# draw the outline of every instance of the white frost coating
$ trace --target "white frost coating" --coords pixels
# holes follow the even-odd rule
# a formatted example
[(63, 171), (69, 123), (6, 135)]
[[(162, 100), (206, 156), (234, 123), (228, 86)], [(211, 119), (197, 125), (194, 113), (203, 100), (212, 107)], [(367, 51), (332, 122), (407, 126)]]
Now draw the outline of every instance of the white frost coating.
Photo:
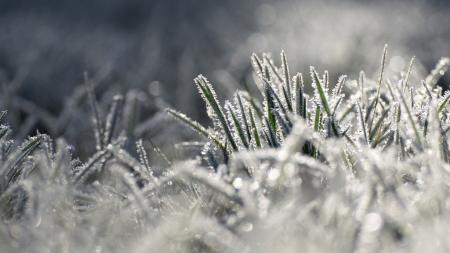
[[(128, 252), (133, 253), (156, 252), (264, 252), (442, 252), (449, 248), (450, 178), (449, 153), (450, 117), (446, 96), (418, 82), (413, 68), (406, 89), (406, 75), (384, 74), (382, 85), (361, 75), (359, 82), (338, 80), (341, 86), (328, 93), (326, 85), (333, 76), (312, 71), (314, 80), (302, 80), (300, 73), (292, 82), (285, 55), (280, 69), (266, 54), (262, 62), (256, 55), (252, 57), (259, 79), (266, 79), (266, 101), (246, 94), (227, 102), (224, 114), (211, 84), (201, 75), (196, 81), (215, 121), (212, 128), (205, 127), (176, 111), (169, 109), (169, 113), (205, 137), (202, 142), (177, 145), (195, 147), (194, 154), (179, 154), (171, 150), (167, 153), (173, 162), (159, 165), (148, 156), (144, 148), (145, 135), (137, 144), (137, 152), (132, 151), (136, 136), (115, 136), (117, 112), (110, 114), (107, 133), (98, 149), (83, 163), (73, 158), (66, 143), (58, 140), (55, 150), (51, 139), (43, 134), (30, 138), (16, 148), (8, 138), (9, 126), (0, 126), (0, 218), (0, 252)], [(312, 88), (317, 95), (310, 98), (304, 93), (287, 94), (299, 91), (300, 87), (306, 92)], [(318, 76), (323, 77), (323, 88), (313, 81), (322, 82)], [(236, 148), (232, 147), (231, 140), (236, 140)], [(137, 102), (126, 99), (124, 103)]]

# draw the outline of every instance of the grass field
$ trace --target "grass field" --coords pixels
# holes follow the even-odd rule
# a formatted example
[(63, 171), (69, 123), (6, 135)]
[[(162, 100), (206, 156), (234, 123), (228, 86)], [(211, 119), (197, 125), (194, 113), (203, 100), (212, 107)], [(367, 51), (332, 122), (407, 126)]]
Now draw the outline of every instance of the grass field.
[(445, 0), (267, 0), (249, 1), (151, 0), (0, 0), (0, 253), (70, 253), (74, 252), (113, 253), (179, 253), (366, 252), (450, 252), (450, 90), (448, 69), (450, 65), (450, 3)]
[[(285, 54), (252, 54), (250, 64), (253, 68), (250, 85), (235, 91), (230, 98), (217, 93), (218, 87), (202, 75), (194, 79), (192, 89), (197, 89), (210, 122), (199, 123), (184, 113), (184, 108), (173, 108), (157, 97), (158, 85), (154, 84), (149, 91), (107, 89), (108, 96), (99, 97), (97, 77), (86, 74), (83, 83), (66, 99), (60, 117), (55, 117), (24, 99), (11, 98), (13, 107), (26, 111), (29, 116), (15, 129), (8, 127), (8, 120), (21, 116), (7, 111), (1, 112), (0, 145), (0, 252), (11, 252), (300, 252), (447, 252), (450, 246), (447, 239), (450, 223), (450, 148), (450, 93), (437, 84), (450, 65), (450, 58), (442, 58), (428, 74), (414, 57), (398, 73), (387, 67), (389, 51), (387, 45), (379, 52), (381, 59), (376, 72), (367, 74), (358, 70), (335, 79), (333, 74), (311, 67), (307, 73), (298, 73), (289, 66), (290, 56)], [(89, 121), (90, 147), (78, 146), (56, 137), (76, 120)], [(21, 143), (20, 134), (26, 135), (34, 122), (43, 122), (49, 132), (35, 134)], [(152, 113), (145, 109), (148, 104), (156, 104), (158, 109)], [(83, 154), (82, 161), (76, 154)]]

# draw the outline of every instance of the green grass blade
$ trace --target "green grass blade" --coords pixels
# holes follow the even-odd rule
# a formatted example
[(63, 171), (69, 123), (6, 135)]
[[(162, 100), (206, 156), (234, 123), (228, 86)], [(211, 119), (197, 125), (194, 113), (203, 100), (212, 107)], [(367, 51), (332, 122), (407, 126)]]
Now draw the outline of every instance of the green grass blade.
[(277, 80), (279, 83), (283, 83), (283, 79), (280, 74), (277, 68), (273, 63), (271, 59), (266, 55), (264, 58), (266, 64), (265, 65), (269, 67), (272, 72), (275, 76)]
[(313, 68), (315, 67), (310, 67), (311, 76), (316, 87), (316, 90), (318, 93), (323, 107), (328, 116), (331, 116), (331, 113), (327, 98), (326, 94), (321, 82), (315, 69)]
[(359, 103), (357, 103), (358, 110), (359, 114), (360, 122), (362, 129), (363, 134), (366, 144), (369, 145), (369, 139), (367, 135), (367, 130), (366, 125), (365, 123), (363, 114), (362, 109)]
[(409, 107), (404, 97), (402, 92), (397, 88), (398, 93), (400, 96), (401, 101), (405, 109), (409, 120), (412, 127), (413, 128), (416, 139), (416, 140), (421, 148), (422, 143), (421, 136), (418, 129), (419, 129), (415, 120), (414, 119)]
[(347, 76), (345, 75), (341, 75), (338, 80), (338, 82), (332, 92), (333, 96), (338, 96), (342, 94), (342, 91), (344, 86), (347, 79)]
[(364, 71), (360, 71), (358, 80), (358, 84), (360, 89), (360, 93), (361, 99), (363, 105), (366, 106), (365, 86), (366, 78), (365, 73)]
[(267, 118), (269, 126), (274, 129), (276, 129), (276, 120), (274, 115), (272, 111), (273, 108), (275, 108), (275, 105), (273, 96), (271, 95), (270, 88), (271, 88), (269, 84), (266, 82), (265, 81), (264, 93), (264, 97), (265, 101), (264, 106), (266, 116), (265, 117)]
[(339, 106), (340, 105), (343, 98), (341, 95), (336, 102), (333, 108), (332, 113), (333, 114), (331, 114), (334, 119), (336, 117), (336, 113)]
[(292, 96), (291, 91), (291, 86), (290, 79), (291, 79), (288, 66), (287, 59), (286, 55), (284, 51), (281, 52), (282, 65), (284, 77), (284, 81), (286, 88), (287, 93), (289, 100), (288, 98), (289, 102)]
[(403, 90), (407, 88), (408, 88), (408, 83), (409, 79), (413, 66), (415, 58), (414, 56), (413, 56), (410, 61), (406, 74), (405, 78), (402, 81)]
[(285, 87), (282, 87), (283, 96), (284, 96), (286, 103), (287, 110), (290, 110), (288, 111), (293, 112), (292, 103), (289, 93)]
[(22, 144), (13, 154), (9, 155), (8, 159), (4, 162), (1, 169), (0, 182), (0, 196), (17, 178), (21, 172), (20, 165), (24, 162), (25, 158), (31, 154), (39, 145), (42, 141), (45, 135), (36, 135), (38, 136), (31, 137)]
[(314, 130), (317, 132), (319, 132), (321, 128), (321, 124), (322, 112), (321, 114), (320, 106), (316, 106), (315, 114), (314, 125)]
[(281, 110), (283, 114), (287, 115), (288, 113), (288, 111), (283, 104), (281, 100), (275, 91), (272, 87), (269, 81), (265, 80), (265, 87), (267, 90), (267, 94), (272, 97), (272, 101), (274, 101), (277, 103), (278, 107), (278, 108), (275, 105), (275, 103), (273, 103), (273, 107), (271, 109), (279, 109)]
[(257, 55), (258, 54), (253, 53), (251, 57), (251, 62), (255, 71), (258, 75), (263, 76), (264, 70), (264, 69), (263, 65), (261, 61)]
[(140, 163), (143, 165), (146, 170), (146, 171), (151, 178), (153, 176), (153, 172), (149, 161), (148, 154), (144, 147), (142, 138), (141, 140), (140, 138), (136, 143), (136, 150), (138, 154)]
[[(239, 91), (236, 95), (237, 103), (239, 107), (239, 112), (241, 116), (242, 119), (241, 120), (244, 126), (246, 132), (247, 140), (250, 140), (251, 138), (251, 132), (250, 127), (248, 123), (248, 118), (245, 110), (244, 105), (241, 94)], [(249, 108), (249, 106), (245, 106), (248, 108)]]
[(172, 162), (170, 161), (168, 157), (159, 147), (159, 146), (154, 143), (151, 138), (148, 138), (148, 142), (149, 142), (153, 149), (156, 153), (157, 154), (165, 161), (168, 166), (172, 166)]
[(326, 69), (324, 72), (323, 79), (322, 78), (323, 82), (323, 86), (325, 90), (328, 90), (329, 86), (329, 73)]
[(103, 143), (104, 130), (103, 123), (101, 119), (98, 107), (93, 88), (94, 84), (93, 85), (91, 78), (90, 80), (86, 72), (84, 75), (85, 83), (85, 84), (87, 88), (88, 97), (93, 115), (92, 119), (94, 127), (94, 130), (96, 142), (96, 149), (98, 150), (102, 150), (105, 146), (104, 141)]
[(278, 124), (283, 135), (285, 137), (290, 134), (291, 128), (291, 127), (288, 121), (284, 119), (282, 115), (278, 112), (280, 111), (275, 110), (274, 113), (278, 122)]
[(222, 108), (217, 100), (217, 97), (214, 90), (208, 80), (201, 75), (194, 80), (202, 96), (207, 104), (213, 111), (209, 113), (214, 113), (218, 119), (233, 150), (238, 150), (237, 144), (233, 137), (230, 129), (230, 125), (225, 116), (223, 112)]
[(381, 62), (381, 67), (376, 94), (374, 105), (374, 106), (371, 111), (372, 113), (372, 117), (370, 117), (368, 122), (369, 130), (370, 132), (372, 125), (372, 123), (375, 117), (377, 107), (379, 102), (381, 91), (382, 84), (383, 80), (384, 71), (386, 62), (387, 48), (388, 48), (387, 43), (384, 47)]
[(286, 102), (286, 106), (287, 106), (289, 111), (293, 113), (292, 99), (293, 99), (292, 95), (291, 86), (291, 79), (286, 55), (284, 51), (282, 51), (281, 54), (282, 67), (283, 71), (284, 79), (283, 94)]
[(253, 138), (255, 141), (255, 145), (257, 148), (261, 148), (262, 146), (261, 144), (259, 131), (257, 126), (256, 123), (253, 112), (251, 111), (253, 111), (249, 106), (249, 114), (251, 125), (252, 132), (253, 134)]
[(235, 129), (243, 145), (248, 149), (249, 147), (249, 145), (246, 137), (242, 128), (241, 123), (238, 119), (236, 115), (235, 110), (231, 104), (231, 103), (228, 102), (225, 106), (226, 110), (227, 110), (234, 125), (234, 129)]
[(268, 121), (267, 118), (264, 118), (266, 125), (267, 132), (268, 132), (269, 144), (271, 144), (272, 147), (276, 148), (280, 146), (276, 135), (276, 128), (273, 128), (270, 126)]
[(115, 95), (117, 96), (114, 96), (112, 104), (109, 112), (106, 119), (105, 125), (104, 140), (103, 142), (106, 146), (110, 143), (116, 127), (117, 127), (118, 121), (120, 120), (124, 99), (123, 101), (123, 96), (119, 95)]
[(439, 103), (438, 109), (438, 113), (440, 113), (446, 108), (450, 101), (450, 92), (447, 92), (444, 96), (444, 98), (440, 104)]
[(374, 127), (369, 134), (369, 140), (373, 141), (373, 139), (374, 137), (381, 127), (384, 120), (388, 115), (389, 110), (383, 110), (383, 112), (376, 122)]
[(294, 78), (294, 84), (295, 100), (294, 105), (295, 103), (295, 113), (303, 117), (303, 113), (306, 108), (303, 108), (305, 98), (303, 92), (303, 87), (304, 87), (302, 74), (300, 73), (298, 73)]
[(205, 137), (206, 138), (211, 139), (220, 149), (225, 150), (226, 150), (225, 145), (222, 141), (212, 134), (204, 127), (199, 123), (189, 118), (189, 117), (182, 113), (169, 108), (165, 110), (172, 116), (183, 123), (187, 125), (197, 132), (199, 134)]

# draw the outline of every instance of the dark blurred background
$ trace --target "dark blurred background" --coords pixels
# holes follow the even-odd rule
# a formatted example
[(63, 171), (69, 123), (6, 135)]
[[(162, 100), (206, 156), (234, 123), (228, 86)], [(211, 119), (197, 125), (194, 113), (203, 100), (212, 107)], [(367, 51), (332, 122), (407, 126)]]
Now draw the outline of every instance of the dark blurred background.
[[(10, 111), (10, 120), (13, 125), (30, 125), (20, 134), (37, 129), (45, 132), (47, 127), (40, 118), (27, 122), (29, 111), (16, 108), (17, 103), (25, 100), (49, 117), (58, 117), (64, 107), (65, 102), (83, 81), (84, 71), (97, 78), (99, 85), (96, 89), (99, 100), (113, 93), (123, 93), (135, 89), (148, 94), (152, 99), (164, 101), (158, 105), (149, 105), (141, 121), (154, 116), (162, 106), (170, 105), (204, 122), (203, 106), (192, 83), (192, 78), (201, 73), (205, 75), (214, 83), (222, 97), (228, 97), (235, 88), (249, 82), (249, 57), (252, 52), (271, 52), (277, 58), (282, 48), (286, 51), (292, 71), (307, 72), (309, 64), (318, 66), (320, 70), (328, 69), (335, 76), (345, 73), (354, 78), (362, 68), (371, 76), (376, 75), (383, 44), (389, 43), (391, 67), (400, 71), (408, 64), (409, 58), (415, 55), (423, 65), (422, 71), (430, 70), (440, 57), (450, 55), (450, 1), (438, 0), (424, 1), (337, 1), (315, 0), (308, 1), (230, 0), (213, 1), (207, 0), (155, 0), (149, 1), (126, 0), (0, 0), (0, 81), (2, 85), (2, 106)], [(74, 116), (64, 129), (54, 134), (66, 136), (72, 143), (80, 142), (80, 133), (88, 135), (90, 124), (82, 124), (86, 118)], [(19, 102), (14, 102), (11, 96), (20, 97)]]

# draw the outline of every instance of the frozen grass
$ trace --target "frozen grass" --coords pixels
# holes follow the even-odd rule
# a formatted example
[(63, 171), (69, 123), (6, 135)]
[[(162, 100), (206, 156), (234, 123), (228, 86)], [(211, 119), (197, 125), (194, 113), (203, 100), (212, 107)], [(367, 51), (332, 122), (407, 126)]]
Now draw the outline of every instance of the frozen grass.
[[(388, 54), (385, 46), (377, 79), (370, 81), (362, 71), (356, 81), (342, 75), (334, 84), (327, 71), (322, 74), (311, 66), (308, 78), (300, 73), (291, 74), (286, 55), (282, 51), (279, 65), (268, 55), (251, 55), (257, 93), (238, 91), (229, 101), (220, 102), (212, 84), (202, 75), (193, 81), (205, 103), (211, 126), (204, 126), (175, 109), (166, 109), (169, 114), (198, 133), (203, 141), (183, 144), (184, 148), (201, 146), (201, 152), (186, 158), (167, 157), (150, 139), (135, 139), (137, 129), (152, 126), (151, 122), (143, 125), (136, 122), (136, 93), (114, 96), (105, 117), (97, 103), (92, 80), (86, 76), (95, 140), (95, 151), (86, 162), (81, 162), (72, 155), (72, 149), (62, 138), (54, 141), (47, 135), (39, 134), (18, 145), (9, 139), (10, 128), (6, 125), (0, 127), (1, 174), (0, 187), (0, 211), (2, 222), (0, 229), (0, 252), (299, 252), (447, 252), (450, 246), (447, 239), (450, 222), (450, 163), (449, 137), (450, 133), (450, 94), (435, 85), (450, 63), (445, 57), (421, 83), (408, 78), (414, 71), (414, 59), (403, 73), (388, 75), (384, 71)], [(150, 157), (145, 143), (150, 143), (164, 165), (152, 163), (158, 157)]]

